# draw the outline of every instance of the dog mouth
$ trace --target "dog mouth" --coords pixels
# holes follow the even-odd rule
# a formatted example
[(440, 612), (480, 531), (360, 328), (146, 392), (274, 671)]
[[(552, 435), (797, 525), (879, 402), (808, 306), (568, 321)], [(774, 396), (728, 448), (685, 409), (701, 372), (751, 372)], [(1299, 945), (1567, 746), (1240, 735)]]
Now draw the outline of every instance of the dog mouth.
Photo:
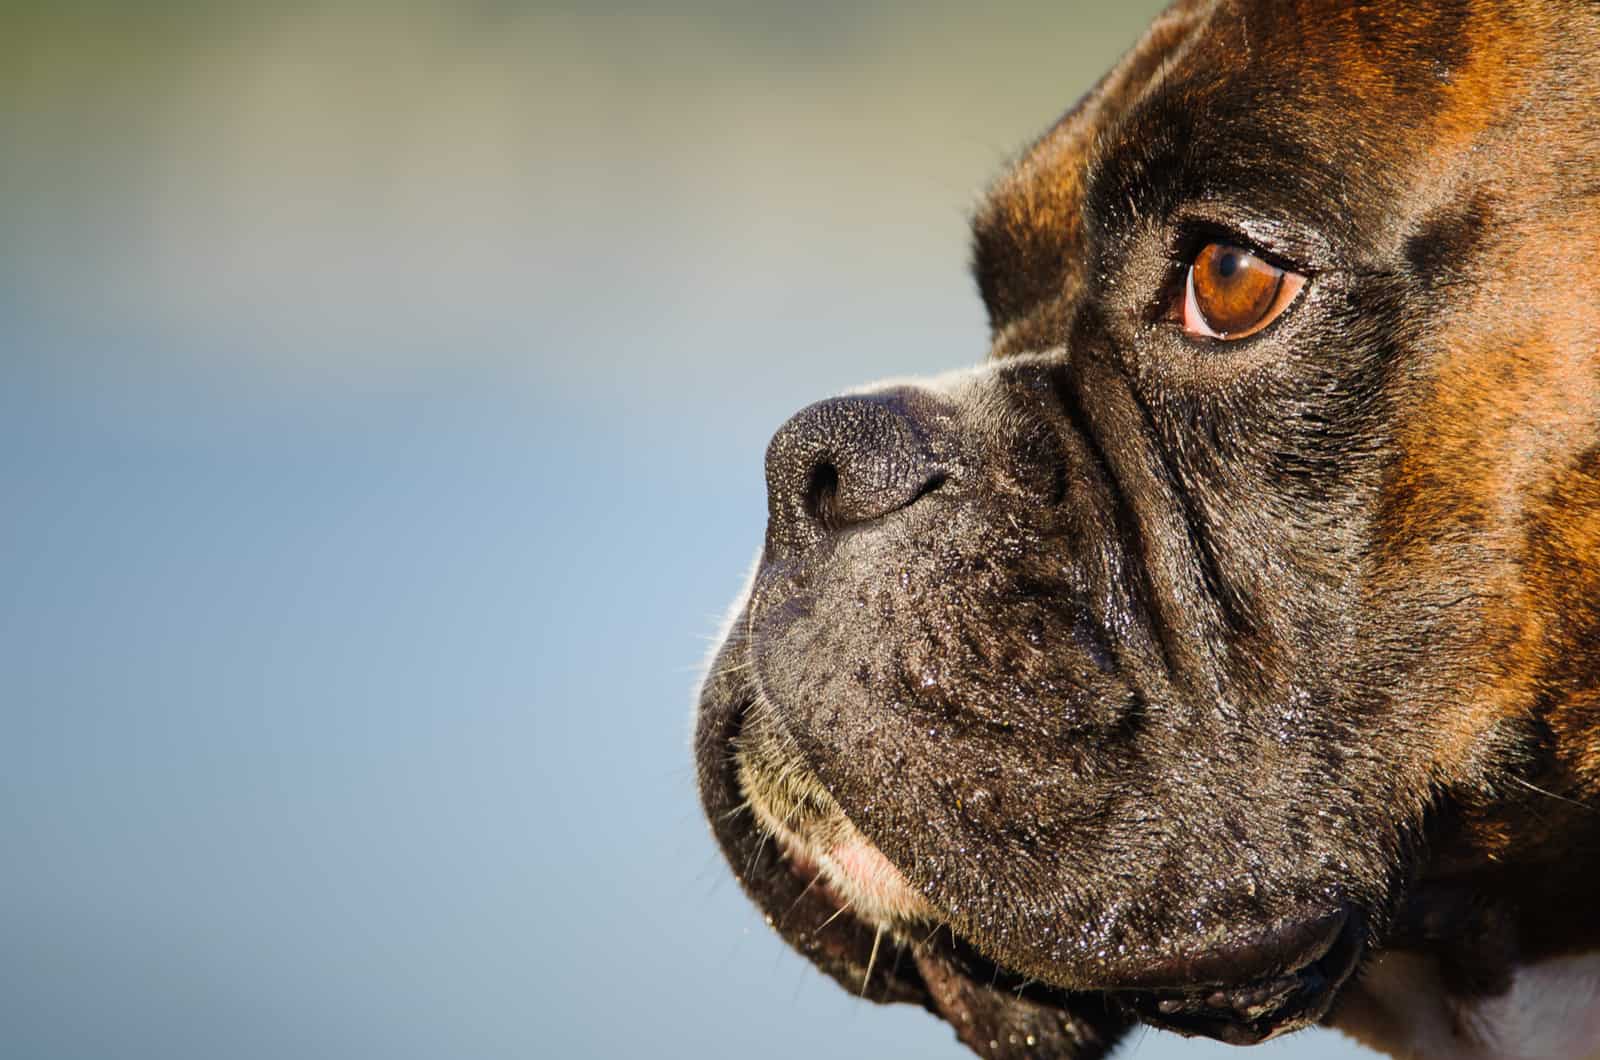
[(1366, 918), (1354, 907), (1335, 903), (1275, 922), (1220, 930), (1204, 949), (1117, 966), (1087, 978), (1091, 989), (1066, 988), (1033, 976), (991, 956), (982, 943), (967, 937), (826, 799), (802, 809), (772, 807), (750, 790), (751, 736), (745, 730), (760, 698), (735, 668), (708, 678), (697, 735), (702, 793), (718, 839), (741, 883), (784, 939), (848, 990), (873, 1001), (919, 1003), (947, 1020), (964, 1043), (986, 1057), (1077, 1055), (1108, 1044), (1135, 1021), (1190, 1036), (1205, 1036), (1230, 1044), (1256, 1044), (1321, 1021), (1359, 964), (1367, 944)]
[[(1136, 989), (1114, 986), (1095, 992), (1068, 992), (1030, 978), (987, 959), (969, 943), (944, 930), (911, 951), (914, 962), (932, 996), (933, 1007), (954, 1024), (968, 1017), (972, 985), (985, 984), (1018, 1002), (1052, 1008), (1063, 1012), (1082, 1011), (1092, 998), (1110, 1014), (1187, 1036), (1211, 1038), (1232, 1045), (1258, 1044), (1317, 1023), (1330, 1011), (1340, 989), (1353, 973), (1363, 952), (1362, 918), (1344, 909), (1335, 914), (1287, 926), (1271, 933), (1276, 944), (1288, 937), (1317, 939), (1318, 956), (1286, 971), (1221, 981), (1178, 984), (1165, 988)], [(1236, 959), (1232, 953), (1212, 953), (1207, 958), (1218, 961)]]
[[(1187, 1036), (1204, 1036), (1232, 1045), (1257, 1044), (1316, 1023), (1328, 1012), (1339, 990), (1355, 970), (1364, 949), (1364, 918), (1346, 907), (1282, 924), (1243, 942), (1150, 966), (1140, 973), (1095, 991), (1107, 1011)], [(1086, 996), (1083, 991), (1067, 991), (1024, 974), (994, 960), (956, 932), (907, 886), (885, 857), (857, 834), (821, 854), (791, 832), (776, 840), (790, 874), (834, 908), (834, 917), (850, 918), (872, 933), (873, 944), (861, 982), (864, 993), (878, 961), (890, 962), (896, 970), (908, 956), (929, 994), (931, 1006), (953, 1024), (972, 1021), (972, 987), (977, 983), (1036, 1006), (1066, 1011), (1083, 1008)], [(1021, 1045), (1037, 1045), (1038, 1034), (1021, 1035)]]
[(1365, 947), (1365, 918), (1349, 907), (1278, 926), (1245, 945), (1205, 954), (1198, 962), (1219, 968), (1235, 964), (1241, 976), (1198, 981), (1170, 987), (1119, 991), (1119, 998), (1146, 1023), (1190, 1036), (1206, 1036), (1234, 1045), (1256, 1044), (1320, 1021), (1328, 1013), (1340, 989), (1356, 970)]

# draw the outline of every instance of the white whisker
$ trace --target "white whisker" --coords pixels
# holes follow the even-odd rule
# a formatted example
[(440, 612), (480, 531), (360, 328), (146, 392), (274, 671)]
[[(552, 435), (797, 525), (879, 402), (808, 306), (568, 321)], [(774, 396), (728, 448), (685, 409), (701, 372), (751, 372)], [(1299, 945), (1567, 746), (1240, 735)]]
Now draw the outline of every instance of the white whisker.
[(851, 903), (848, 902), (830, 916), (811, 933), (815, 935), (824, 930), (840, 917), (850, 910)]
[(860, 995), (864, 997), (869, 984), (871, 975), (877, 959), (881, 942), (885, 929), (881, 924), (876, 931), (872, 948), (869, 957), (869, 961), (864, 974)]

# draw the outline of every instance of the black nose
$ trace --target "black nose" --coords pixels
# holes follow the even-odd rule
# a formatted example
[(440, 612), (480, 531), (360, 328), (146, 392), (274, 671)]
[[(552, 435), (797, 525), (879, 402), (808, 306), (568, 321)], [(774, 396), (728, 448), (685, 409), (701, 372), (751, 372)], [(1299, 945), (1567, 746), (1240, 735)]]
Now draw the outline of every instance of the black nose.
[(904, 390), (836, 398), (813, 404), (792, 417), (773, 437), (766, 454), (769, 513), (767, 541), (769, 553), (805, 551), (833, 532), (880, 518), (908, 506), (942, 485), (947, 476), (930, 443), (932, 421), (931, 398)]

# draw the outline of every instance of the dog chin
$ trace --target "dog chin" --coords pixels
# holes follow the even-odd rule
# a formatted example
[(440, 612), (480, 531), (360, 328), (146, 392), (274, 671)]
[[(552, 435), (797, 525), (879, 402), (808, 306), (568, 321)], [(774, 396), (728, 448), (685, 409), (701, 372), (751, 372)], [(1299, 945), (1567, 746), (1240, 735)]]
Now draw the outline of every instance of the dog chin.
[[(1187, 1035), (1204, 1036), (1232, 1044), (1255, 1044), (1316, 1023), (1325, 1015), (1364, 954), (1365, 920), (1347, 908), (1311, 913), (1203, 954), (1175, 955), (1100, 991), (1068, 990), (1015, 969), (956, 931), (949, 919), (855, 826), (790, 748), (769, 704), (757, 693), (734, 710), (736, 727), (727, 742), (740, 829), (756, 842), (742, 881), (766, 908), (769, 922), (800, 948), (818, 941), (848, 951), (857, 991), (869, 997), (875, 983), (887, 983), (942, 1015), (981, 1055), (1054, 1055), (1039, 1049), (1045, 1030), (1061, 1038), (1057, 1055), (1078, 1055), (1122, 1024), (1139, 1021)], [(824, 910), (806, 940), (797, 939), (792, 914), (807, 902)], [(785, 905), (771, 895), (795, 894)], [(976, 1039), (962, 1028), (977, 1025)]]

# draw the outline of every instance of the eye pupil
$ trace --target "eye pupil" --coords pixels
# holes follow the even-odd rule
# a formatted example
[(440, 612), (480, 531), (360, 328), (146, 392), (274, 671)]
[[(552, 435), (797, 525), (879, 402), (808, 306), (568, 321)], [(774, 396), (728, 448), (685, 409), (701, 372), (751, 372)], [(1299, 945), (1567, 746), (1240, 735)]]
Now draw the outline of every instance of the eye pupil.
[(1217, 265), (1217, 272), (1223, 279), (1230, 279), (1239, 269), (1239, 260), (1237, 254), (1230, 252), (1225, 252), (1219, 257)]

